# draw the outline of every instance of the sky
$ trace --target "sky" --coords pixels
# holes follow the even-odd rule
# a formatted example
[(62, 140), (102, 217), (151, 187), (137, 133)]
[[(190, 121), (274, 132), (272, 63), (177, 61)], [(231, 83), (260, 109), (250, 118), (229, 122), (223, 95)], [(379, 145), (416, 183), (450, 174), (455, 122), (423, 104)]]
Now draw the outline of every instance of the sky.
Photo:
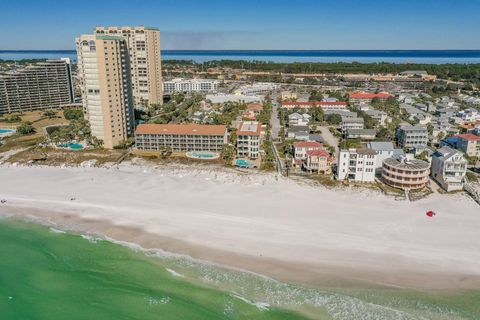
[(17, 50), (40, 49), (51, 50), (74, 49), (74, 37), (84, 33), (92, 33), (94, 26), (127, 25), (142, 25), (161, 28), (161, 49), (194, 50), (332, 50), (350, 49), (354, 50), (369, 49), (480, 49), (480, 0), (316, 0), (118, 0), (70, 0), (64, 1), (42, 0), (0, 0), (0, 50)]

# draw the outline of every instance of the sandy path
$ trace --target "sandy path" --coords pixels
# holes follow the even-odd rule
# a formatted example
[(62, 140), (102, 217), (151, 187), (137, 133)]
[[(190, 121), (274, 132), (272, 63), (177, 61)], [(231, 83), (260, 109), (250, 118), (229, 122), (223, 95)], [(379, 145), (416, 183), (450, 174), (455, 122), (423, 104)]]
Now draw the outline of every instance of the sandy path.
[[(0, 206), (0, 213), (25, 213), (33, 210), (14, 210), (10, 207), (36, 208), (35, 214), (47, 216), (54, 221), (66, 223), (83, 231), (100, 232), (119, 240), (131, 241), (150, 248), (154, 247), (270, 275), (285, 280), (319, 284), (329, 279), (360, 280), (373, 283), (423, 288), (445, 288), (480, 287), (480, 207), (468, 198), (460, 195), (435, 195), (417, 202), (398, 201), (370, 192), (333, 191), (301, 185), (286, 179), (275, 180), (273, 176), (263, 175), (240, 176), (234, 173), (193, 170), (159, 170), (124, 165), (118, 169), (36, 167), (0, 167), (0, 197), (8, 199), (7, 206)], [(435, 218), (427, 218), (424, 213), (432, 209), (439, 213)]]

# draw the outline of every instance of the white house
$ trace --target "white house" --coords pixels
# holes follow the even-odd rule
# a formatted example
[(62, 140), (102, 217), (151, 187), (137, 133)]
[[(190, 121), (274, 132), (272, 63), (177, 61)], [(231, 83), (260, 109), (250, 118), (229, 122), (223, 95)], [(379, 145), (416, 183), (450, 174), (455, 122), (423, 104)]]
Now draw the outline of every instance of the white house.
[(347, 133), (345, 132), (349, 129), (363, 129), (364, 127), (364, 119), (362, 118), (349, 118), (347, 119), (342, 119), (341, 126), (342, 133)]
[(441, 187), (447, 191), (462, 190), (463, 188), (463, 182), (466, 174), (467, 166), (467, 161), (463, 156), (463, 154), (447, 146), (444, 146), (436, 151), (432, 156), (431, 177), (439, 183)]
[(374, 182), (375, 178), (375, 169), (377, 154), (374, 150), (366, 148), (362, 149), (344, 149), (340, 150), (337, 166), (337, 173), (336, 175), (338, 180), (348, 180), (360, 182)]
[(296, 113), (293, 113), (288, 116), (289, 126), (296, 126), (300, 125), (301, 126), (305, 126), (309, 124), (311, 117), (309, 114), (303, 113), (305, 114), (301, 114), (294, 112)]
[(261, 139), (261, 130), (262, 124), (256, 121), (243, 121), (240, 125), (237, 131), (237, 158), (244, 158), (257, 159), (259, 156), (260, 147)]
[(375, 167), (377, 173), (381, 173), (381, 171), (382, 165), (384, 160), (398, 154), (403, 154), (403, 150), (401, 149), (395, 149), (393, 143), (394, 142), (389, 142), (371, 141), (373, 142), (368, 142), (367, 146), (368, 148), (373, 150), (377, 152)]

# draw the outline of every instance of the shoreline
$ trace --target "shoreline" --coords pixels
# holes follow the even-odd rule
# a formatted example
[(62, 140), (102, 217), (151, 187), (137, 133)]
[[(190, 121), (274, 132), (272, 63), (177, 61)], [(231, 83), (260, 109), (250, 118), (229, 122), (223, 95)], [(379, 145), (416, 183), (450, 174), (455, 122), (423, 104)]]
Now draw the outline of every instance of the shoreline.
[[(383, 243), (368, 238), (368, 234), (333, 223), (323, 231), (330, 232), (329, 236), (316, 241), (315, 228), (308, 228), (308, 222), (322, 226), (317, 220), (331, 220), (335, 215), (328, 213), (315, 215), (282, 209), (285, 190), (294, 189), (295, 193), (310, 193), (322, 197), (317, 204), (336, 210), (327, 199), (335, 196), (357, 205), (357, 201), (369, 198), (378, 205), (416, 208), (432, 203), (432, 199), (411, 203), (402, 203), (371, 192), (335, 191), (302, 185), (282, 179), (276, 182), (272, 175), (241, 176), (228, 172), (213, 172), (198, 170), (181, 170), (177, 172), (125, 165), (117, 169), (34, 167), (0, 167), (0, 184), (0, 189), (8, 202), (0, 207), (0, 214), (36, 221), (32, 217), (65, 230), (102, 236), (115, 241), (136, 244), (148, 251), (157, 249), (226, 267), (267, 276), (279, 281), (309, 287), (348, 286), (396, 288), (419, 290), (455, 290), (480, 288), (480, 275), (476, 258), (480, 253), (478, 241), (467, 248), (462, 240), (454, 249), (464, 249), (461, 255), (450, 248), (430, 257), (422, 255), (436, 249), (429, 246), (417, 252), (396, 252), (395, 247), (413, 250), (415, 246), (402, 247), (402, 242)], [(257, 201), (258, 214), (229, 209), (236, 212), (223, 213), (232, 205), (230, 196), (221, 196), (222, 191), (230, 192), (234, 188), (281, 202), (273, 211), (268, 201)], [(44, 183), (51, 187), (60, 182), (59, 190), (72, 189), (79, 195), (75, 200), (58, 199), (40, 190), (34, 192), (25, 180), (32, 172), (34, 180), (41, 177), (40, 185)], [(415, 227), (418, 221), (410, 217), (374, 228), (384, 240), (397, 237)], [(471, 240), (471, 229), (480, 226), (480, 215), (470, 216), (477, 207), (462, 196), (451, 196), (466, 201), (468, 219), (458, 225), (468, 229), (454, 232), (456, 237), (462, 234)], [(144, 200), (143, 192), (153, 195), (157, 184), (164, 185), (160, 190), (170, 197), (154, 206), (125, 198), (125, 192), (138, 192), (140, 200)], [(119, 196), (96, 197), (100, 190), (114, 190), (119, 189)], [(365, 222), (355, 220), (353, 228), (364, 228), (375, 220), (365, 217)], [(205, 201), (193, 204), (207, 194), (216, 196), (217, 203)], [(15, 177), (21, 181), (10, 185), (16, 191), (13, 195), (8, 183)], [(427, 227), (426, 231), (435, 233), (440, 247), (444, 245), (438, 234)], [(341, 200), (337, 206), (339, 213), (347, 207)], [(118, 178), (128, 185), (121, 189), (116, 182)], [(174, 205), (175, 196), (186, 201)], [(348, 224), (351, 220), (338, 216), (340, 221)], [(399, 229), (390, 235), (388, 226)], [(192, 189), (199, 193), (198, 197), (191, 194)], [(101, 182), (91, 184), (97, 176)], [(449, 253), (451, 262), (441, 260), (446, 258)], [(357, 242), (367, 246), (363, 251)], [(250, 210), (253, 204), (244, 204)], [(305, 196), (296, 195), (305, 201)], [(72, 181), (78, 186), (72, 188)], [(18, 176), (23, 171), (26, 176)], [(322, 241), (330, 241), (326, 246)], [(38, 187), (38, 179), (34, 184)]]

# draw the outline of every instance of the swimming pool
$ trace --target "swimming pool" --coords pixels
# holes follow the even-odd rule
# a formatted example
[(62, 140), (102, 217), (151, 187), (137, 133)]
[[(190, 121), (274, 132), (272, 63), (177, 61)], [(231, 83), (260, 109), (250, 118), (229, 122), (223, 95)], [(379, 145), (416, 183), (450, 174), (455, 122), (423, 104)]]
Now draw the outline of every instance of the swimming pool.
[(0, 135), (6, 135), (15, 133), (15, 130), (13, 129), (4, 128), (0, 128)]
[(250, 168), (253, 167), (253, 164), (246, 160), (242, 159), (238, 159), (235, 161), (235, 165), (238, 167), (246, 168)]
[(187, 157), (197, 159), (210, 160), (219, 158), (219, 154), (214, 152), (204, 151), (194, 151), (190, 152), (187, 152), (186, 155)]
[(57, 146), (63, 148), (68, 148), (74, 150), (80, 150), (84, 148), (84, 146), (82, 144), (78, 143), (64, 143), (66, 144), (61, 144)]

